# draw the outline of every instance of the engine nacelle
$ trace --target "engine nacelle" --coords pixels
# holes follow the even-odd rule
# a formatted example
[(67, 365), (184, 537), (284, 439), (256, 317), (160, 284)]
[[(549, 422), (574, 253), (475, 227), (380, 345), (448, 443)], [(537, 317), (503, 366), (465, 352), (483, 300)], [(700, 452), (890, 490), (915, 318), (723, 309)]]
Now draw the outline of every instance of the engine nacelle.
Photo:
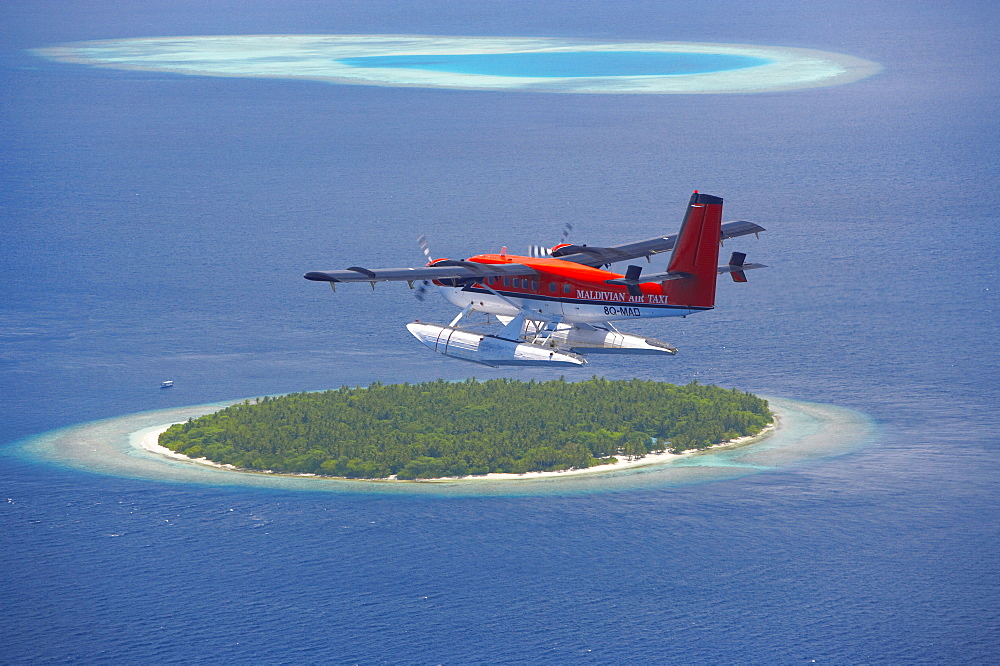
[(425, 345), (435, 351), (451, 357), (497, 367), (501, 365), (568, 365), (581, 366), (586, 364), (586, 360), (574, 353), (527, 342), (519, 342), (462, 329), (419, 322), (407, 324), (408, 331)]

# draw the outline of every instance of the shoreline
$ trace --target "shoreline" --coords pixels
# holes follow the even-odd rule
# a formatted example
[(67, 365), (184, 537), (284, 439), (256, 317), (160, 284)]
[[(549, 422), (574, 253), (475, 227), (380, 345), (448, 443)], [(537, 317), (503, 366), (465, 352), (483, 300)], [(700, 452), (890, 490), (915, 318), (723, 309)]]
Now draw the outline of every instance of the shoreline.
[(382, 478), (353, 478), (322, 475), (311, 473), (289, 473), (241, 468), (232, 465), (220, 463), (204, 458), (192, 458), (181, 453), (177, 453), (158, 443), (159, 436), (177, 422), (157, 426), (143, 435), (136, 445), (146, 452), (179, 462), (184, 462), (220, 470), (242, 474), (287, 478), (329, 480), (352, 482), (408, 484), (464, 483), (522, 481), (605, 474), (648, 466), (663, 465), (704, 453), (747, 446), (762, 441), (780, 431), (781, 415), (772, 405), (771, 411), (775, 419), (759, 433), (730, 440), (702, 449), (690, 449), (678, 454), (666, 452), (658, 453), (649, 453), (641, 457), (579, 469), (528, 472), (520, 474), (512, 473), (491, 473), (483, 475), (456, 477), (441, 477), (426, 479), (400, 480), (393, 476)]
[(846, 407), (763, 395), (778, 419), (777, 426), (751, 439), (742, 439), (706, 449), (675, 455), (649, 455), (641, 459), (569, 472), (532, 473), (505, 478), (471, 477), (405, 481), (346, 479), (324, 476), (304, 476), (233, 470), (224, 467), (198, 463), (184, 457), (167, 455), (161, 450), (148, 450), (142, 446), (143, 438), (155, 445), (158, 435), (148, 436), (174, 423), (182, 423), (240, 402), (235, 400), (142, 412), (79, 424), (34, 435), (2, 453), (81, 472), (167, 483), (187, 483), (217, 486), (392, 496), (415, 494), (440, 497), (460, 497), (570, 495), (609, 491), (626, 491), (714, 482), (774, 471), (853, 453), (864, 445), (878, 440), (878, 426), (869, 416)]

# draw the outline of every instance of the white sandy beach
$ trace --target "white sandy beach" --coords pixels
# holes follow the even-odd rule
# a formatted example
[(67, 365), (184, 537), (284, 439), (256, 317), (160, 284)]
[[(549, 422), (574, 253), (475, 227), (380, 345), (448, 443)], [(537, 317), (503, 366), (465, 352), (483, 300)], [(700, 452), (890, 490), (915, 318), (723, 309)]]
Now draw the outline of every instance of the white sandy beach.
[(629, 460), (623, 456), (616, 462), (583, 469), (575, 469), (546, 472), (529, 472), (521, 474), (505, 473), (491, 473), (486, 475), (412, 480), (398, 480), (394, 477), (383, 479), (350, 479), (301, 473), (297, 474), (242, 469), (231, 465), (222, 464), (203, 458), (191, 458), (183, 454), (174, 452), (158, 443), (159, 436), (174, 424), (165, 424), (145, 433), (138, 445), (145, 451), (168, 458), (244, 474), (262, 474), (300, 478), (339, 479), (350, 481), (382, 481), (398, 483), (436, 483), (514, 481), (602, 474), (641, 467), (666, 464), (679, 458), (692, 456), (702, 452), (743, 446), (763, 440), (777, 431), (779, 424), (778, 413), (772, 409), (776, 420), (756, 435), (738, 438), (701, 450), (690, 450), (680, 454), (666, 452), (649, 454)]
[(838, 406), (767, 397), (779, 424), (752, 439), (742, 439), (701, 451), (675, 455), (648, 455), (640, 459), (582, 470), (409, 481), (382, 479), (366, 480), (310, 475), (269, 473), (241, 470), (203, 460), (195, 461), (158, 446), (158, 436), (170, 425), (216, 412), (239, 401), (228, 401), (132, 414), (47, 432), (25, 441), (22, 449), (26, 455), (95, 473), (154, 480), (349, 493), (416, 493), (445, 496), (488, 496), (585, 492), (679, 485), (727, 479), (767, 471), (850, 452), (877, 437), (877, 429), (867, 416)]

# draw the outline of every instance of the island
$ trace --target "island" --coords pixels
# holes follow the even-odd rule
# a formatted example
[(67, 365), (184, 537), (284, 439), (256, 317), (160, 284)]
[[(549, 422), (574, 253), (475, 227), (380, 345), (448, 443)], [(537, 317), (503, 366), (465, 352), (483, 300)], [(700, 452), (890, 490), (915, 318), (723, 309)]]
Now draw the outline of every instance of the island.
[(425, 382), (418, 384), (374, 384), (369, 387), (298, 393), (247, 400), (214, 413), (173, 425), (159, 435), (159, 444), (177, 454), (242, 470), (361, 479), (421, 480), (458, 477), (585, 469), (617, 462), (619, 456), (633, 459), (656, 453), (704, 449), (740, 438), (757, 435), (775, 420), (765, 400), (750, 393), (693, 382), (682, 386), (647, 380), (610, 380), (594, 377), (587, 381), (521, 381), (508, 379)]

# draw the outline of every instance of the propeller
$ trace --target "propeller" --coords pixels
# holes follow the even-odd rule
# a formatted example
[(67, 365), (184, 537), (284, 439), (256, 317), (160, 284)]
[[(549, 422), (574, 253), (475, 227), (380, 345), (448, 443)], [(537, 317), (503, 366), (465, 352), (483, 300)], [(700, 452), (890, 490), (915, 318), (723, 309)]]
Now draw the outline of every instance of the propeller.
[(431, 255), (429, 248), (429, 244), (425, 235), (421, 234), (417, 240), (420, 247), (426, 259), (428, 264), (429, 264), (433, 261)]
[[(425, 235), (421, 234), (417, 239), (419, 247), (420, 247), (426, 259), (428, 266), (433, 260), (429, 248), (429, 244)], [(418, 301), (423, 302), (429, 289), (430, 282), (426, 280), (421, 280), (415, 291), (415, 297)]]
[(571, 223), (567, 221), (564, 226), (560, 239), (560, 243), (566, 243), (574, 227)]
[[(552, 257), (551, 249), (544, 246), (536, 245), (531, 245), (529, 248), (528, 256), (539, 258)], [(567, 221), (564, 225), (560, 237), (559, 245), (567, 243), (567, 241), (573, 229), (573, 224)]]

